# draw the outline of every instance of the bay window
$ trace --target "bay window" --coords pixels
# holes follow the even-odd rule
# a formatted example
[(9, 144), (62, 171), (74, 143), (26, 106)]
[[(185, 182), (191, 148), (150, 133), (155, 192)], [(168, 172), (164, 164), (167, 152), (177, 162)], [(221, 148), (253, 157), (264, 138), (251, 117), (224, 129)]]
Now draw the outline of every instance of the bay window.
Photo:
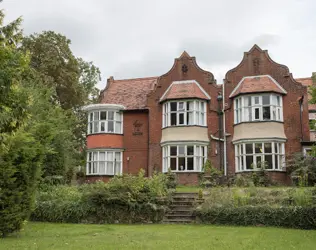
[(89, 175), (115, 175), (122, 174), (122, 152), (120, 151), (108, 151), (100, 150), (98, 151), (92, 151), (87, 153), (87, 165), (86, 174)]
[(201, 145), (170, 145), (162, 147), (163, 157), (163, 172), (167, 172), (169, 168), (174, 172), (200, 172), (207, 158), (207, 146)]
[(235, 158), (236, 172), (245, 171), (249, 171), (258, 169), (263, 168), (267, 170), (280, 170), (284, 167), (285, 157), (285, 150), (283, 142), (246, 142), (244, 143), (240, 143), (235, 145)]
[(206, 101), (190, 100), (182, 100), (180, 101), (174, 101), (168, 102), (163, 104), (163, 127), (173, 126), (194, 125), (206, 126)]
[(241, 122), (262, 121), (283, 121), (282, 102), (282, 96), (275, 94), (264, 94), (260, 95), (247, 95), (235, 98), (234, 103), (234, 121), (236, 125)]
[(101, 133), (112, 133), (121, 134), (123, 133), (122, 118), (122, 112), (118, 111), (103, 110), (99, 111), (94, 111), (89, 113), (88, 116), (88, 134)]

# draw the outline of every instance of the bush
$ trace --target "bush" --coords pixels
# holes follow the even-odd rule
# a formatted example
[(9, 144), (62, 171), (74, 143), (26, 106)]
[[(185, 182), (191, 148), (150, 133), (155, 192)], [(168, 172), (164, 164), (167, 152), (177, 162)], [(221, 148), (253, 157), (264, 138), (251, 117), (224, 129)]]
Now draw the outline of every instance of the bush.
[(280, 207), (263, 205), (261, 206), (253, 206), (231, 207), (226, 206), (224, 207), (211, 207), (208, 211), (197, 210), (195, 213), (201, 221), (202, 223), (211, 224), (229, 225), (248, 226), (273, 226), (304, 229), (316, 229), (316, 220), (315, 216), (316, 212), (316, 207), (306, 207), (292, 206), (286, 207), (278, 206)]
[(170, 171), (172, 170), (169, 168), (167, 173), (166, 175), (167, 179), (167, 183), (166, 184), (168, 189), (175, 189), (177, 185), (176, 174)]
[(162, 220), (165, 212), (165, 207), (168, 203), (168, 199), (163, 198), (168, 196), (166, 175), (160, 174), (155, 174), (150, 178), (144, 178), (144, 171), (141, 171), (138, 176), (126, 175), (120, 176), (116, 176), (107, 183), (99, 182), (92, 184), (86, 184), (79, 186), (52, 186), (47, 190), (39, 192), (37, 196), (36, 208), (32, 215), (31, 219), (37, 221), (60, 222), (83, 223), (126, 223), (149, 222), (158, 222)]
[(37, 142), (26, 133), (17, 132), (15, 136), (10, 136), (5, 142), (5, 147), (2, 143), (0, 147), (0, 236), (4, 237), (9, 234), (14, 232), (20, 230), (25, 220), (28, 219), (34, 205), (34, 198), (35, 190), (40, 169), (41, 159), (41, 151)]

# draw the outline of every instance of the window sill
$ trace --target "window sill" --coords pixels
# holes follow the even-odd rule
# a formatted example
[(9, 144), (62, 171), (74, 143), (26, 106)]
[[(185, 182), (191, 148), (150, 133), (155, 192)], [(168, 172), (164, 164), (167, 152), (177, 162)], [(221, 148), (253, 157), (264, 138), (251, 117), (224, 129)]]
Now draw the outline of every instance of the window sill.
[[(238, 173), (256, 172), (261, 170), (258, 169), (252, 169), (250, 170), (243, 170), (234, 172), (237, 174)], [(274, 172), (279, 172), (286, 173), (286, 172), (285, 168), (284, 170), (271, 169), (267, 169), (263, 171)]]
[(117, 176), (122, 174), (86, 174), (86, 177), (112, 177)]
[(284, 121), (269, 120), (259, 120), (257, 121), (247, 121), (243, 122), (235, 123), (232, 125), (235, 126), (240, 124), (249, 123), (262, 123), (266, 122), (270, 123), (271, 122), (284, 124)]
[(162, 130), (165, 129), (170, 128), (185, 127), (198, 127), (207, 128), (207, 126), (197, 125), (175, 125), (173, 126), (167, 126), (162, 128)]
[[(203, 173), (203, 171), (194, 171), (196, 170), (188, 171), (173, 171), (171, 170), (172, 173), (188, 173), (186, 174), (193, 173)], [(166, 172), (162, 172), (164, 173), (168, 173), (168, 171)]]
[(104, 132), (100, 132), (96, 133), (91, 133), (86, 135), (87, 137), (91, 135), (99, 135), (103, 134), (118, 135), (123, 135), (123, 133), (118, 133)]

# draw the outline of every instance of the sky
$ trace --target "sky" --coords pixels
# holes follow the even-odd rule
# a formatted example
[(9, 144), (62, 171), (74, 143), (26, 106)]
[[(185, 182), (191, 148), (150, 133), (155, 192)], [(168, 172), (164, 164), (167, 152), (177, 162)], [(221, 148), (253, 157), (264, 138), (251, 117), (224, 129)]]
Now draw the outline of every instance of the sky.
[(249, 51), (254, 44), (258, 44), (262, 49), (267, 49), (272, 59), (279, 63), (287, 65), (295, 78), (302, 77), (310, 77), (316, 70), (316, 0), (268, 0), (262, 1), (246, 0), (109, 0), (3, 0), (0, 4), (0, 9), (5, 9), (7, 23), (20, 16), (24, 18), (23, 27), (25, 35), (50, 30), (63, 34), (72, 41), (71, 48), (76, 57), (81, 57), (87, 61), (91, 61), (100, 68), (103, 80), (99, 83), (98, 88), (104, 88), (108, 77), (112, 76), (116, 79), (136, 78), (161, 75), (169, 71), (174, 61), (185, 49), (191, 56), (195, 56), (200, 67), (213, 73), (218, 83), (222, 83), (227, 71), (239, 64), (245, 51)]

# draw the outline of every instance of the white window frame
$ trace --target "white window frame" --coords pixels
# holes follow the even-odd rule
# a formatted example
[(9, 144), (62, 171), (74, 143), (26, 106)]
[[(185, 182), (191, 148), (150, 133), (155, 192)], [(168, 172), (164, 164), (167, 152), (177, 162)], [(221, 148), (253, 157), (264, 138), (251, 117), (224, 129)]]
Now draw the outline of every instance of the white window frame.
[[(172, 172), (177, 172), (181, 173), (186, 172), (201, 172), (203, 168), (203, 166), (207, 159), (207, 145), (203, 144), (192, 144), (188, 143), (186, 144), (170, 144), (162, 146), (162, 156), (163, 168), (162, 168), (164, 173), (168, 172), (169, 167), (170, 168)], [(193, 158), (193, 170), (184, 169), (184, 170), (179, 169), (179, 158), (185, 158), (185, 165), (187, 169), (188, 164), (188, 160), (189, 158)], [(171, 167), (171, 159), (176, 159), (176, 170), (172, 170)], [(177, 155), (172, 157), (171, 153), (171, 147), (176, 147), (177, 149)], [(193, 147), (193, 155), (188, 155), (187, 152), (189, 146)], [(184, 154), (179, 155), (179, 149), (180, 147), (184, 147)]]
[[(104, 176), (109, 175), (107, 176), (121, 175), (123, 172), (123, 151), (115, 150), (91, 150), (87, 152), (87, 154), (86, 175), (100, 175)], [(104, 153), (104, 159), (101, 159), (100, 155)], [(102, 165), (104, 166), (104, 170), (103, 172), (101, 171)], [(111, 171), (110, 166), (112, 164), (113, 171)], [(109, 156), (112, 155), (112, 157)]]
[[(193, 125), (202, 126), (207, 126), (207, 113), (206, 108), (207, 110), (207, 102), (202, 100), (197, 100), (191, 99), (193, 100), (181, 100), (169, 101), (163, 104), (162, 113), (162, 120), (163, 118), (162, 126), (163, 128), (167, 127), (182, 126), (195, 126)], [(176, 123), (175, 125), (171, 125), (171, 120), (172, 114), (176, 114)], [(171, 103), (176, 103), (177, 110), (175, 111), (171, 111)], [(189, 115), (192, 115), (192, 120), (189, 125), (187, 119)], [(190, 111), (187, 107), (189, 102), (194, 107)], [(182, 116), (183, 114), (183, 123), (180, 123), (180, 116)]]
[[(88, 123), (87, 134), (107, 133), (116, 134), (123, 134), (123, 113), (122, 111), (114, 110), (94, 110), (88, 113)], [(110, 122), (113, 122), (113, 131), (109, 131), (108, 126)], [(102, 112), (106, 112), (106, 119), (101, 119), (101, 113), (104, 113)], [(113, 119), (109, 120), (109, 115), (112, 111), (113, 113)], [(104, 126), (104, 130), (100, 129)], [(119, 128), (118, 130), (117, 126), (118, 124)]]
[[(234, 98), (234, 125), (242, 122), (269, 121), (278, 121), (283, 122), (283, 100), (282, 95), (267, 93), (265, 94), (245, 95)], [(270, 107), (270, 119), (263, 119), (263, 107)], [(263, 105), (263, 96), (269, 95), (269, 105)], [(256, 119), (256, 110), (259, 110), (259, 118)], [(251, 105), (249, 105), (247, 100), (250, 96), (251, 100)], [(259, 98), (259, 103), (255, 104), (255, 98)], [(249, 110), (251, 110), (251, 120), (249, 117)], [(275, 117), (273, 116), (275, 111)], [(245, 105), (248, 104), (248, 106)], [(278, 102), (279, 99), (279, 104)]]
[[(285, 146), (284, 141), (272, 141), (268, 140), (262, 141), (248, 141), (240, 142), (235, 144), (235, 171), (238, 172), (256, 171), (260, 169), (256, 164), (259, 157), (261, 158), (260, 162), (264, 162), (267, 155), (272, 155), (272, 169), (265, 169), (268, 171), (284, 171), (285, 165)], [(246, 163), (247, 165), (247, 156), (252, 158), (252, 162), (253, 168), (247, 168)], [(271, 144), (271, 153), (266, 153), (264, 143)], [(261, 144), (262, 152), (258, 153), (255, 152), (255, 148), (256, 144)], [(246, 152), (246, 144), (252, 145), (252, 153)]]

